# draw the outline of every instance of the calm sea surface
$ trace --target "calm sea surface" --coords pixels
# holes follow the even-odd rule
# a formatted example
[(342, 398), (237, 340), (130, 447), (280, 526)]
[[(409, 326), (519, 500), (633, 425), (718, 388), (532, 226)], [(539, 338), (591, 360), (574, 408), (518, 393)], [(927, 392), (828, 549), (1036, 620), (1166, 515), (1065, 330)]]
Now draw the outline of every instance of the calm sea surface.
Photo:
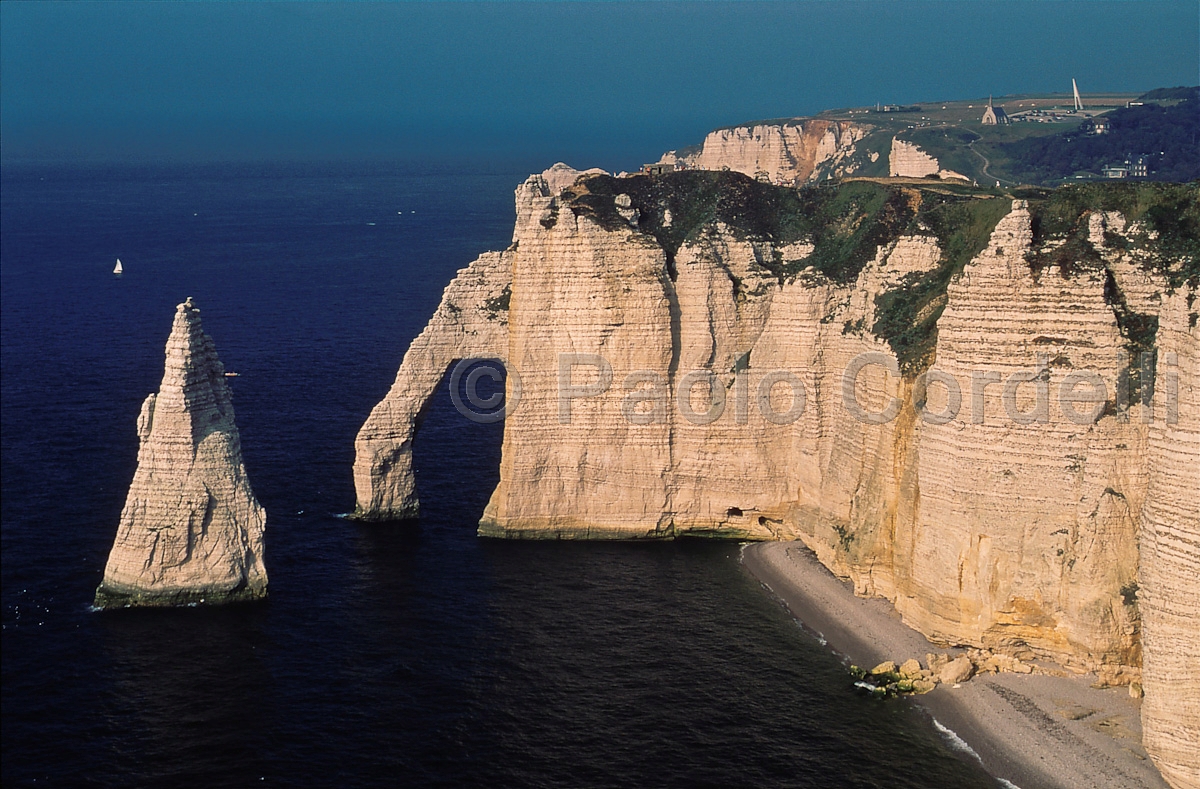
[[(738, 564), (736, 543), (578, 544), (499, 542), (476, 538), (475, 526), (497, 477), (502, 427), (470, 424), (439, 395), (415, 446), (424, 517), (416, 524), (363, 526), (336, 517), (353, 507), (353, 438), (371, 408), (387, 391), (409, 340), (419, 332), (453, 273), (484, 250), (504, 248), (512, 235), (512, 192), (527, 166), (296, 165), (4, 169), (0, 216), (2, 311), (3, 760), (3, 785), (194, 786), (682, 786), (961, 787), (994, 785), (976, 766), (956, 755), (909, 705), (861, 699), (837, 659), (804, 633)], [(269, 601), (225, 608), (95, 613), (89, 610), (136, 461), (135, 422), (142, 398), (157, 388), (174, 305), (193, 295), (227, 368), (242, 373), (232, 384), (248, 474), (268, 517)], [(119, 256), (126, 274), (110, 274)]]

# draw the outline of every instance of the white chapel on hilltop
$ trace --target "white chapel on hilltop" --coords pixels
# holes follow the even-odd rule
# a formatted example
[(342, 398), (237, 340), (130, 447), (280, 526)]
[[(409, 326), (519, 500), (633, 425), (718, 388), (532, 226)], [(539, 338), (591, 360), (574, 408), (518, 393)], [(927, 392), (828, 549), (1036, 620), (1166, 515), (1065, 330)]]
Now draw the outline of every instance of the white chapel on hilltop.
[(1002, 107), (993, 106), (992, 98), (989, 95), (989, 101), (982, 118), (982, 124), (993, 126), (1010, 124), (1010, 118)]

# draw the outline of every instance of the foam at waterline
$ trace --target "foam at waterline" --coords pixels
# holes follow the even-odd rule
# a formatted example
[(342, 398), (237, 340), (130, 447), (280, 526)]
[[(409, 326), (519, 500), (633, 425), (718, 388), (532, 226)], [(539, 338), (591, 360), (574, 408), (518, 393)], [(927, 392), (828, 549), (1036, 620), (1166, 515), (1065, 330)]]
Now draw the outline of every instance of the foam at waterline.
[[(934, 727), (946, 738), (952, 748), (967, 753), (982, 765), (981, 757), (960, 737), (954, 731), (940, 723), (936, 718), (933, 718)], [(1020, 789), (1019, 786), (1004, 778), (1000, 777), (995, 777), (998, 783), (1007, 789)]]
[(948, 741), (953, 749), (959, 750), (968, 754), (981, 763), (983, 763), (979, 755), (960, 737), (954, 731), (940, 723), (936, 718), (932, 718), (935, 727)]

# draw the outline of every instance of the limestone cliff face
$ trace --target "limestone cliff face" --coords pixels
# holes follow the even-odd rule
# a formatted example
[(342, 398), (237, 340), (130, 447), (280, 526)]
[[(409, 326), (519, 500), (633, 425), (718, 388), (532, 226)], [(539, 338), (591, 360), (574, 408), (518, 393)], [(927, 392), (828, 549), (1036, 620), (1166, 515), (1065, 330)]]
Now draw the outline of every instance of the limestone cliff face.
[(557, 162), (541, 174), (541, 179), (544, 183), (548, 195), (557, 195), (570, 186), (582, 175), (606, 174), (606, 172), (598, 168), (592, 168), (582, 171), (571, 167), (562, 162)]
[(506, 358), (512, 251), (486, 253), (458, 273), (446, 289), (433, 317), (405, 354), (395, 381), (387, 395), (372, 411), (355, 441), (356, 457), (353, 471), (357, 497), (356, 517), (372, 520), (394, 520), (415, 517), (420, 509), (412, 471), (412, 440), (422, 411), (451, 363), (464, 358)]
[(165, 371), (159, 391), (146, 397), (137, 424), (140, 441), (137, 467), (95, 603), (97, 607), (156, 606), (223, 602), (264, 597), (268, 578), (262, 560), (265, 512), (255, 499), (245, 472), (229, 389), (212, 340), (202, 330), (199, 311), (190, 299), (178, 306), (166, 348)]
[(1179, 390), (1177, 421), (1157, 420), (1149, 427), (1149, 485), (1142, 509), (1139, 603), (1143, 621), (1143, 683), (1145, 695), (1142, 711), (1145, 745), (1166, 779), (1175, 787), (1200, 787), (1200, 583), (1200, 441), (1200, 334), (1196, 320), (1196, 290), (1179, 290), (1165, 299), (1159, 318), (1158, 364), (1162, 380), (1174, 376)]
[[(1144, 427), (1122, 415), (1070, 420), (1058, 401), (1065, 379), (1081, 370), (1095, 371), (1107, 392), (1115, 393), (1128, 356), (1113, 312), (1106, 302), (1104, 271), (1065, 277), (1053, 270), (1035, 276), (1025, 258), (1032, 241), (1030, 213), (1020, 205), (998, 225), (987, 247), (949, 287), (947, 307), (938, 324), (937, 370), (959, 381), (970, 404), (953, 420), (919, 425), (918, 512), (899, 535), (895, 559), (898, 607), (920, 630), (951, 641), (965, 637), (986, 647), (1028, 648), (1089, 669), (1137, 665), (1137, 611), (1125, 603), (1119, 590), (1137, 580), (1137, 510), (1145, 493)], [(1009, 389), (1015, 395), (1006, 410), (1003, 384), (970, 387), (977, 370), (998, 375), (1003, 381), (1032, 379)], [(946, 388), (937, 386), (928, 402), (931, 414), (946, 407)]]
[(875, 128), (869, 124), (808, 118), (774, 123), (754, 124), (717, 130), (708, 134), (700, 147), (692, 151), (670, 151), (660, 160), (687, 169), (736, 171), (754, 177), (765, 177), (772, 183), (795, 185), (855, 174), (885, 155), (890, 176), (920, 178), (933, 174), (945, 179), (969, 180), (965, 175), (942, 167), (937, 158), (913, 143), (893, 137), (888, 151), (867, 152), (858, 150)]
[[(641, 367), (665, 371), (671, 359), (670, 306), (663, 283), (666, 273), (662, 251), (629, 231), (607, 231), (555, 204), (518, 230), (509, 314), (508, 358), (510, 369), (519, 370), (526, 402), (505, 420), (510, 449), (502, 454), (503, 482), (494, 493), (483, 518), (480, 532), (591, 537), (643, 537), (656, 533), (665, 503), (660, 477), (669, 464), (669, 437), (663, 425), (636, 431), (621, 418), (619, 393), (614, 390), (590, 402), (575, 402), (567, 423), (560, 416), (557, 400), (558, 353), (604, 354), (618, 380)], [(601, 374), (593, 366), (574, 371), (574, 379), (584, 384)], [(575, 316), (570, 322), (560, 319), (565, 312)]]
[[(558, 195), (581, 176), (605, 173), (596, 168), (582, 172), (560, 162), (540, 174), (532, 175), (516, 189), (516, 218), (512, 247), (503, 252), (488, 252), (459, 272), (446, 289), (433, 317), (405, 354), (395, 380), (386, 397), (373, 410), (355, 440), (356, 458), (353, 471), (357, 498), (355, 517), (367, 520), (396, 520), (414, 518), (420, 513), (412, 466), (412, 441), (424, 408), (450, 365), (463, 359), (482, 358), (509, 360), (509, 319), (518, 243), (551, 223), (550, 217), (556, 215)], [(537, 260), (532, 250), (521, 255), (522, 260)]]
[(838, 167), (855, 151), (855, 144), (868, 134), (871, 127), (855, 123), (817, 119), (798, 119), (784, 123), (770, 123), (735, 127), (713, 131), (707, 135), (699, 151), (693, 153), (671, 152), (664, 157), (664, 161), (679, 163), (691, 169), (712, 170), (728, 169), (754, 177), (763, 172), (774, 183), (801, 183), (843, 173)]
[[(908, 622), (936, 640), (1052, 659), (1115, 684), (1135, 681), (1145, 664), (1147, 746), (1180, 787), (1196, 763), (1200, 602), (1193, 581), (1200, 569), (1196, 489), (1200, 457), (1195, 277), (1153, 261), (1159, 233), (1112, 210), (1081, 210), (1070, 193), (1049, 208), (947, 192), (939, 184), (901, 189), (862, 183), (787, 191), (727, 173), (679, 173), (655, 178), (584, 178), (557, 195), (540, 175), (518, 188), (514, 245), (460, 273), (428, 327), (410, 348), (392, 391), (362, 428), (356, 471), (360, 506), (368, 517), (410, 513), (415, 502), (407, 447), (417, 415), (451, 360), (467, 355), (504, 358), (521, 387), (521, 404), (507, 417), (499, 482), (479, 525), (483, 536), (535, 538), (671, 538), (685, 535), (802, 540), (861, 594), (887, 596)], [(480, 307), (506, 288), (511, 295), (505, 319)], [(1157, 363), (1138, 362), (1148, 348), (1157, 350)], [(1071, 211), (1070, 231), (1053, 229)]]
[(938, 160), (914, 144), (893, 138), (889, 160), (889, 175), (895, 177), (923, 177), (930, 174), (937, 174), (940, 168)]
[(964, 175), (941, 167), (938, 159), (916, 145), (893, 137), (889, 158), (889, 175), (895, 177), (914, 177), (919, 178), (931, 175), (937, 175), (941, 178), (954, 178), (962, 180), (969, 180)]

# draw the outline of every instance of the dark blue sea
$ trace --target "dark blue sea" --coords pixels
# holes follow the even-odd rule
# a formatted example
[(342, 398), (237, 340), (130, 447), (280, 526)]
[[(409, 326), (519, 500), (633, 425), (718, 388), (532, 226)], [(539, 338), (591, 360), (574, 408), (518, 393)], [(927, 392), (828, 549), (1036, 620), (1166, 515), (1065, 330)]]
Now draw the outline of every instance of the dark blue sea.
[[(503, 425), (477, 425), (456, 414), (445, 391), (436, 400), (414, 448), (423, 510), (419, 523), (364, 525), (338, 518), (355, 504), (351, 474), (355, 431), (389, 387), (408, 342), (419, 332), (454, 272), (484, 250), (505, 248), (511, 238), (513, 190), (531, 164), (330, 164), (4, 167), (0, 213), (3, 627), (3, 786), (222, 787), (279, 786), (628, 786), (963, 787), (995, 785), (978, 767), (949, 749), (923, 714), (906, 703), (882, 703), (855, 695), (847, 671), (740, 567), (736, 543), (612, 544), (505, 542), (476, 538), (475, 527), (497, 478)], [(174, 305), (193, 295), (227, 368), (242, 374), (231, 382), (249, 478), (268, 515), (269, 601), (221, 608), (95, 613), (90, 608), (135, 465), (138, 406), (158, 386)], [(110, 273), (119, 256), (126, 274)]]

